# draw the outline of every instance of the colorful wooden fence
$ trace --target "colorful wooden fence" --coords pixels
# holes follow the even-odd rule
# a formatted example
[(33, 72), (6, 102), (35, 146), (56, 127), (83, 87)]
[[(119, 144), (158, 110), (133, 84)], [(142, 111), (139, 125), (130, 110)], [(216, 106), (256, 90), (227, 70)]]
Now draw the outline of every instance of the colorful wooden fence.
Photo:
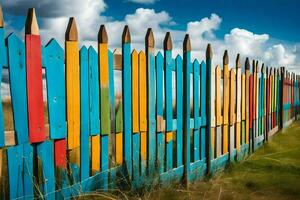
[[(208, 44), (205, 61), (192, 60), (191, 55), (192, 47), (188, 34), (184, 39), (182, 56), (172, 57), (172, 41), (171, 34), (167, 33), (164, 42), (164, 50), (155, 54), (155, 44), (153, 32), (149, 28), (145, 40), (145, 51), (132, 50), (129, 27), (125, 26), (122, 37), (122, 52), (108, 50), (108, 38), (104, 24), (100, 27), (98, 38), (98, 49), (83, 47), (79, 50), (77, 29), (74, 17), (70, 19), (66, 33), (64, 50), (54, 38), (46, 45), (42, 46), (34, 9), (30, 9), (27, 17), (24, 42), (13, 33), (4, 39), (4, 22), (0, 19), (0, 74), (2, 78), (2, 68), (7, 68), (9, 72), (10, 87), (14, 126), (14, 132), (4, 130), (4, 114), (0, 103), (0, 166), (1, 198), (23, 198), (30, 199), (42, 196), (46, 199), (59, 199), (76, 196), (82, 193), (99, 189), (107, 191), (114, 188), (133, 189), (148, 188), (155, 184), (166, 184), (180, 181), (186, 185), (202, 178), (207, 174), (211, 174), (231, 163), (242, 159), (259, 147), (279, 130), (287, 126), (300, 114), (299, 77), (287, 71), (283, 66), (279, 69), (266, 67), (253, 59), (252, 66), (249, 59), (242, 63), (238, 55), (234, 66), (229, 60), (227, 51), (225, 51), (222, 65), (214, 66), (212, 47)], [(42, 82), (44, 67), (47, 86), (47, 112), (49, 121), (45, 123)], [(115, 73), (121, 74), (122, 85), (117, 85)], [(13, 142), (8, 142), (8, 138), (13, 138)], [(118, 87), (122, 92), (118, 93)]]

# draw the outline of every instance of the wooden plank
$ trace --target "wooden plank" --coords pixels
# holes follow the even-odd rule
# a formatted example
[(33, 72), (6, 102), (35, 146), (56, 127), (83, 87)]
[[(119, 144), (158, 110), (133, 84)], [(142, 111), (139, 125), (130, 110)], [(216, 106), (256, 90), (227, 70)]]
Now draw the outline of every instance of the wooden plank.
[[(160, 121), (163, 121), (164, 112), (163, 103), (163, 92), (164, 84), (163, 75), (164, 59), (161, 53), (159, 51), (156, 57), (155, 61), (156, 67), (156, 109), (157, 119), (163, 119)], [(160, 174), (165, 171), (164, 170), (164, 155), (165, 144), (164, 146), (165, 140), (163, 130), (166, 128), (162, 127), (159, 120), (157, 120), (157, 129), (156, 127), (157, 135), (157, 164), (158, 170)]]
[(9, 191), (10, 199), (14, 199), (19, 198), (24, 196), (23, 181), (23, 145), (16, 145), (18, 146), (9, 147), (7, 151), (8, 165), (8, 169), (9, 187)]
[(199, 114), (200, 102), (199, 95), (200, 87), (199, 83), (200, 71), (200, 65), (197, 59), (195, 59), (193, 63), (193, 107), (194, 126), (193, 135), (193, 160), (194, 162), (199, 160), (200, 158), (200, 135), (199, 131), (200, 125)]
[(111, 113), (110, 115), (111, 108), (110, 101), (110, 97), (109, 90), (110, 92), (109, 82), (110, 76), (114, 75), (109, 73), (108, 52), (107, 35), (104, 24), (100, 28), (98, 36), (98, 52), (99, 52), (98, 56), (99, 64), (98, 69), (100, 81), (100, 107), (101, 113), (100, 111), (101, 125), (101, 135), (105, 135), (110, 134), (111, 130)]
[(139, 64), (138, 66), (139, 62), (138, 52), (135, 50), (134, 49), (131, 55), (132, 63), (132, 123), (133, 133), (138, 133), (140, 129), (139, 124), (140, 123), (139, 118)]
[[(1, 23), (2, 20), (2, 25), (0, 24), (0, 58), (0, 78), (2, 81), (2, 68), (5, 66), (7, 66), (7, 53), (5, 48), (5, 44), (4, 37), (5, 32), (3, 26), (4, 28), (3, 16), (1, 17), (0, 15), (0, 23)], [(3, 111), (2, 104), (0, 104), (0, 148), (4, 146), (5, 146), (4, 121)], [(2, 93), (0, 89), (0, 99), (2, 103)], [(0, 10), (2, 9), (0, 5)]]
[(68, 149), (74, 149), (80, 146), (80, 93), (79, 74), (79, 54), (77, 38), (77, 30), (75, 20), (74, 18), (70, 18), (66, 35), (65, 51), (66, 73), (66, 87), (67, 107), (67, 111), (68, 145)]
[(235, 69), (231, 69), (230, 72), (230, 104), (230, 118), (229, 125), (230, 123), (229, 141), (229, 151), (230, 161), (233, 161), (234, 159), (233, 151), (235, 146), (234, 137), (235, 132), (234, 129), (236, 121), (236, 117), (235, 110), (236, 106), (235, 102), (236, 98), (236, 88), (235, 90), (236, 84), (236, 76)]
[(207, 73), (206, 70), (206, 63), (203, 61), (202, 60), (200, 67), (200, 74), (201, 78), (200, 79), (200, 84), (201, 90), (200, 88), (201, 98), (201, 107), (200, 111), (201, 115), (201, 128), (200, 132), (201, 136), (200, 137), (201, 139), (200, 144), (201, 142), (200, 151), (200, 155), (201, 153), (200, 159), (202, 160), (205, 158), (206, 154), (206, 128), (207, 122), (206, 111), (207, 113), (206, 104), (206, 82)]
[[(89, 139), (90, 131), (90, 105), (89, 80), (88, 49), (84, 46), (80, 49), (80, 105), (80, 125), (81, 123), (80, 130), (81, 134), (80, 135), (80, 155), (81, 153), (80, 162), (80, 176), (82, 182), (84, 180), (90, 177), (90, 143)], [(98, 152), (93, 152), (94, 155)]]
[(15, 34), (11, 34), (7, 39), (8, 45), (8, 51), (9, 75), (10, 85), (12, 105), (14, 125), (14, 127), (16, 134), (16, 138), (17, 144), (22, 144), (28, 142), (28, 125), (27, 120), (28, 122), (27, 108), (26, 85), (25, 50), (24, 44)]
[(229, 84), (229, 80), (228, 57), (228, 53), (229, 52), (225, 51), (223, 59), (223, 122), (224, 126), (223, 131), (223, 154), (226, 153), (228, 153), (228, 137), (229, 139), (228, 130), (229, 130), (227, 124), (228, 126), (229, 119), (228, 121), (229, 111), (229, 93), (230, 89)]
[(46, 74), (47, 92), (48, 114), (50, 133), (50, 139), (61, 139), (65, 138), (67, 133), (66, 114), (66, 109), (65, 86), (65, 82), (64, 59), (64, 51), (55, 39), (52, 39), (46, 46), (44, 52), (45, 56), (43, 57), (45, 65)]
[(206, 50), (206, 69), (207, 67), (206, 74), (206, 80), (208, 84), (207, 85), (206, 96), (207, 100), (206, 102), (206, 106), (208, 109), (206, 117), (207, 121), (207, 125), (206, 130), (207, 131), (206, 138), (206, 151), (207, 169), (207, 173), (210, 174), (212, 169), (211, 166), (211, 161), (213, 156), (212, 152), (211, 135), (211, 127), (214, 127), (213, 115), (214, 111), (214, 103), (213, 105), (214, 99), (214, 84), (213, 86), (214, 80), (213, 74), (212, 72), (214, 71), (212, 65), (213, 67), (212, 60), (212, 51), (211, 46), (209, 43)]
[(53, 142), (51, 141), (46, 141), (37, 145), (37, 153), (38, 157), (42, 162), (42, 169), (43, 175), (42, 173), (43, 181), (43, 193), (44, 197), (46, 200), (55, 199), (55, 178), (54, 159)]
[(222, 131), (222, 127), (221, 127), (223, 123), (222, 110), (221, 104), (222, 100), (221, 89), (221, 69), (219, 65), (215, 68), (215, 94), (216, 110), (215, 108), (216, 124), (216, 135), (215, 140), (216, 140), (215, 144), (215, 148), (216, 154), (215, 152), (216, 157), (219, 157), (222, 153)]
[(154, 81), (155, 83), (155, 67), (154, 46), (154, 37), (151, 28), (147, 30), (146, 39), (146, 62), (147, 74), (148, 102), (148, 154), (148, 165), (149, 173), (150, 175), (154, 174), (155, 170), (156, 156), (156, 109), (156, 97), (155, 93), (156, 91)]
[(235, 141), (235, 145), (238, 151), (239, 149), (240, 151), (241, 139), (241, 101), (242, 90), (241, 75), (241, 66), (239, 58), (240, 56), (238, 53), (236, 60), (236, 91), (235, 95), (236, 101), (236, 111), (235, 109), (236, 115), (236, 124)]
[(147, 109), (148, 105), (147, 98), (147, 75), (146, 56), (145, 54), (142, 50), (139, 54), (138, 58), (139, 64), (139, 78), (138, 76), (139, 81), (138, 83), (139, 89), (139, 117), (140, 115), (139, 121), (140, 133), (141, 131), (140, 140), (140, 152), (142, 164), (141, 162), (143, 173), (145, 170), (147, 158), (147, 140), (148, 120), (148, 116)]
[(100, 171), (100, 135), (93, 135), (95, 136), (91, 136), (91, 168), (92, 175), (94, 175)]
[(131, 51), (131, 42), (129, 29), (127, 25), (126, 25), (123, 31), (122, 38), (122, 62), (123, 70), (122, 72), (123, 102), (125, 106), (122, 108), (124, 109), (123, 116), (124, 124), (123, 122), (124, 139), (123, 137), (124, 148), (123, 146), (124, 152), (124, 159), (126, 166), (125, 170), (126, 168), (128, 175), (129, 180), (132, 176), (132, 149), (131, 151), (132, 145), (132, 122), (131, 118), (132, 114), (132, 106), (131, 97), (132, 93), (131, 80), (131, 55), (130, 57)]
[(184, 177), (183, 181), (186, 187), (188, 187), (190, 182), (189, 178), (190, 174), (190, 121), (190, 72), (192, 71), (191, 58), (191, 48), (190, 39), (188, 34), (186, 34), (184, 39), (183, 46), (183, 151)]
[(245, 104), (246, 108), (245, 110), (246, 114), (246, 134), (245, 132), (246, 142), (248, 145), (250, 137), (249, 135), (250, 123), (250, 65), (249, 60), (250, 59), (246, 58), (245, 65), (245, 70), (246, 70), (245, 74), (246, 78), (245, 76), (246, 81), (245, 86), (246, 87), (245, 90), (246, 91), (245, 94), (246, 100)]
[(133, 161), (132, 159), (133, 167), (133, 175), (134, 187), (138, 187), (139, 180), (140, 174), (140, 134), (138, 133), (133, 133), (132, 138), (133, 147), (132, 148), (132, 153)]
[(176, 110), (177, 122), (176, 141), (176, 167), (178, 167), (182, 166), (183, 160), (183, 112), (183, 77), (182, 75), (183, 71), (182, 66), (183, 68), (183, 63), (182, 59), (180, 55), (179, 54), (176, 58), (175, 62), (176, 66)]
[[(99, 120), (100, 115), (99, 111), (100, 109), (99, 102), (101, 103), (99, 98), (100, 94), (99, 89), (99, 73), (100, 67), (98, 67), (98, 57), (97, 53), (91, 45), (88, 49), (88, 66), (89, 74), (88, 78), (89, 86), (89, 106), (90, 104), (89, 113), (89, 120), (90, 126), (89, 124), (90, 135), (93, 136), (100, 134), (100, 118)], [(103, 112), (101, 108), (101, 113), (105, 112), (109, 114), (109, 110), (103, 110)], [(101, 127), (102, 125), (104, 123), (101, 123)], [(107, 90), (107, 94), (108, 96), (108, 92)], [(101, 87), (101, 82), (100, 85)], [(102, 116), (101, 119), (102, 121)]]
[(100, 180), (100, 189), (107, 191), (108, 187), (108, 178), (109, 160), (109, 136), (108, 134), (104, 135), (106, 134), (102, 135), (101, 136), (101, 140), (100, 138), (101, 144), (100, 143), (101, 149), (101, 162), (100, 160), (101, 166), (100, 165), (102, 174), (103, 172), (103, 176)]
[(45, 134), (44, 119), (44, 113), (43, 92), (42, 77), (41, 44), (41, 40), (38, 31), (38, 26), (36, 17), (34, 9), (29, 9), (26, 21), (25, 41), (26, 51), (26, 71), (27, 95), (28, 117), (29, 141), (33, 143), (43, 142), (46, 138)]
[(172, 71), (173, 67), (172, 52), (172, 41), (170, 32), (167, 32), (167, 33), (164, 40), (164, 75), (165, 91), (164, 89), (165, 97), (165, 107), (166, 129), (166, 171), (170, 170), (172, 169), (173, 157), (173, 143), (171, 135), (172, 135), (173, 127), (173, 113), (172, 84)]
[[(246, 117), (246, 79), (245, 81), (246, 77), (245, 74), (242, 74), (241, 81), (242, 85), (241, 83), (241, 90), (242, 88), (241, 95), (241, 114), (242, 112), (241, 116), (241, 119), (243, 123), (245, 123)], [(245, 144), (246, 142), (246, 135), (245, 135), (246, 133), (245, 126), (242, 126), (241, 140), (241, 144)]]
[(56, 167), (66, 169), (67, 167), (66, 148), (67, 150), (66, 139), (58, 139), (54, 141), (54, 151), (55, 165)]

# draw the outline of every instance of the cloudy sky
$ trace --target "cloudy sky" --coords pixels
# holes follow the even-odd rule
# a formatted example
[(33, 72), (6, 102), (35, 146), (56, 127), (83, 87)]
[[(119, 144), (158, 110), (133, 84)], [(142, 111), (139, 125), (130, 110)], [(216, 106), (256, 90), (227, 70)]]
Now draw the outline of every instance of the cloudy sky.
[(96, 45), (97, 33), (100, 25), (105, 24), (108, 30), (110, 49), (120, 47), (122, 29), (125, 24), (129, 25), (132, 36), (133, 48), (143, 49), (145, 33), (148, 27), (153, 28), (155, 37), (157, 50), (161, 49), (164, 36), (167, 31), (171, 32), (174, 45), (174, 58), (177, 53), (181, 53), (182, 42), (185, 34), (189, 33), (191, 37), (193, 57), (201, 60), (205, 58), (205, 49), (208, 42), (212, 43), (216, 65), (222, 63), (221, 59), (225, 49), (229, 50), (231, 67), (233, 66), (236, 54), (240, 53), (243, 59), (247, 56), (253, 59), (257, 59), (272, 67), (284, 66), (293, 71), (300, 73), (300, 40), (300, 28), (299, 13), (300, 1), (296, 0), (243, 0), (204, 0), (200, 1), (184, 0), (69, 0), (1, 0), (6, 24), (7, 33), (15, 32), (22, 38), (24, 34), (24, 25), (27, 8), (36, 7), (43, 42), (47, 43), (53, 36), (63, 45), (64, 34), (69, 16), (74, 16), (77, 22), (81, 45)]

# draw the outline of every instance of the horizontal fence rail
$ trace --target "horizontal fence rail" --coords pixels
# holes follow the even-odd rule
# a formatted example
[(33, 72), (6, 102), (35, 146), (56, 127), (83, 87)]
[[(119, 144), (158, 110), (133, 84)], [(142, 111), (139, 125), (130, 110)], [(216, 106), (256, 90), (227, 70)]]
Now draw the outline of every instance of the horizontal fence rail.
[[(191, 55), (192, 47), (188, 34), (184, 39), (182, 56), (172, 57), (172, 42), (171, 33), (167, 33), (164, 42), (164, 50), (155, 54), (155, 42), (152, 30), (148, 29), (145, 39), (145, 50), (139, 52), (131, 48), (131, 39), (129, 27), (125, 26), (122, 36), (122, 50), (112, 52), (108, 45), (108, 38), (104, 24), (99, 28), (97, 49), (83, 46), (79, 50), (77, 29), (74, 17), (70, 19), (66, 32), (64, 50), (54, 38), (46, 46), (42, 45), (34, 9), (29, 9), (25, 29), (24, 42), (13, 33), (5, 38), (4, 25), (0, 23), (0, 75), (3, 76), (3, 69), (8, 69), (14, 131), (5, 130), (4, 118), (7, 114), (0, 103), (0, 198), (34, 198), (57, 199), (76, 197), (82, 193), (97, 190), (149, 188), (156, 184), (166, 185), (176, 182), (182, 183), (187, 186), (192, 182), (226, 167), (230, 163), (241, 160), (258, 148), (279, 130), (290, 125), (300, 113), (299, 76), (287, 71), (284, 67), (278, 68), (267, 67), (249, 59), (242, 63), (238, 54), (234, 66), (229, 65), (228, 51), (225, 51), (222, 65), (214, 66), (212, 46), (208, 44), (205, 61), (192, 60)], [(43, 102), (43, 72), (45, 76), (47, 102)], [(116, 80), (115, 74), (121, 75), (121, 86)]]

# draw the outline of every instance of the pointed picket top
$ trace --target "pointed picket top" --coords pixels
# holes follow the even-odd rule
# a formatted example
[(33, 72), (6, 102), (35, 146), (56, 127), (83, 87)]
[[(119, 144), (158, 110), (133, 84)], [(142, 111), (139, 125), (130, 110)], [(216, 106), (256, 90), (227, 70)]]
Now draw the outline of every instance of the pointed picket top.
[(223, 56), (223, 65), (228, 65), (229, 63), (228, 51), (226, 49)]
[(265, 67), (263, 62), (261, 69), (261, 73), (265, 73)]
[(207, 59), (211, 59), (213, 56), (212, 48), (210, 42), (207, 46), (206, 51), (206, 57)]
[(2, 7), (0, 4), (0, 28), (3, 28), (4, 26), (4, 21), (3, 14)]
[(124, 30), (123, 28), (122, 39), (122, 43), (130, 43), (131, 41), (131, 37), (128, 25), (125, 25)]
[(250, 70), (250, 65), (249, 58), (247, 57), (245, 62), (245, 66), (246, 70)]
[(25, 34), (38, 35), (39, 35), (39, 29), (37, 20), (36, 15), (36, 13), (34, 8), (32, 8), (28, 9), (28, 10), (25, 26)]
[(253, 69), (253, 73), (257, 72), (256, 71), (255, 60), (253, 60), (252, 63)]
[(259, 70), (259, 63), (257, 59), (255, 66), (256, 67), (256, 71), (258, 74)]
[(154, 48), (155, 44), (155, 41), (153, 32), (151, 28), (148, 28), (145, 39), (145, 43), (146, 47), (149, 47)]
[(164, 39), (164, 50), (172, 50), (172, 41), (170, 32), (167, 32)]
[(106, 30), (105, 25), (101, 25), (99, 29), (98, 36), (98, 43), (108, 43), (108, 36)]
[(266, 74), (268, 78), (269, 72), (269, 67), (266, 67)]
[(236, 68), (241, 68), (240, 59), (240, 54), (237, 54), (236, 63)]
[(191, 51), (191, 44), (189, 34), (186, 34), (184, 39), (183, 46), (183, 50), (184, 52)]
[(273, 68), (271, 66), (269, 70), (269, 75), (272, 75), (273, 71)]
[(69, 20), (65, 36), (65, 40), (68, 41), (78, 41), (78, 34), (77, 29), (76, 22), (74, 17), (71, 17)]

